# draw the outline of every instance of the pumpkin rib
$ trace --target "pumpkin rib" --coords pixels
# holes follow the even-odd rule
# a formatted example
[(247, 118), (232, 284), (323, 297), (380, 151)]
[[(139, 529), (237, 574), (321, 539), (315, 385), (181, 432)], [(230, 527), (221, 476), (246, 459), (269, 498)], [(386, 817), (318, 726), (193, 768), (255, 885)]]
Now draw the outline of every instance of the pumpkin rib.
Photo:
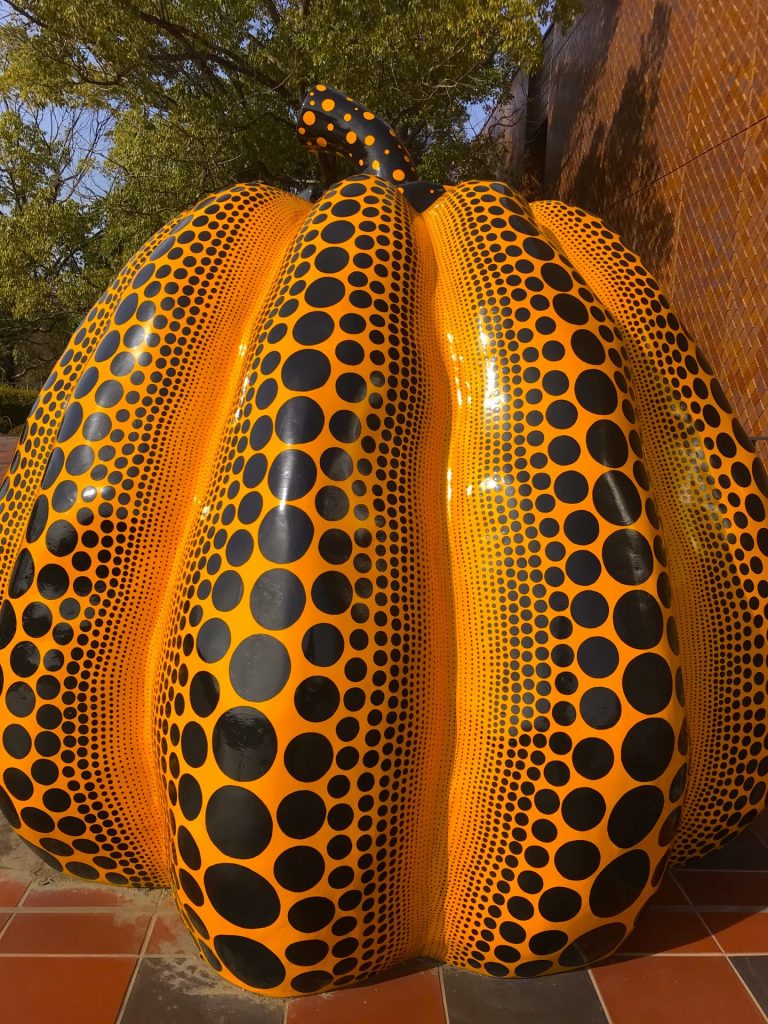
[[(21, 558), (10, 579), (8, 593), (19, 636), (8, 637), (0, 658), (5, 675), (22, 679), (7, 693), (2, 722), (15, 738), (1, 753), (5, 779), (12, 778), (21, 834), (67, 871), (84, 878), (136, 884), (168, 884), (163, 796), (157, 782), (152, 733), (152, 704), (155, 664), (162, 635), (166, 579), (172, 574), (218, 428), (205, 403), (228, 409), (238, 382), (221, 368), (237, 364), (239, 346), (288, 232), (308, 206), (273, 189), (245, 186), (211, 196), (164, 233), (136, 274), (132, 265), (100, 323), (90, 358), (80, 360), (75, 387), (46, 470)], [(37, 700), (45, 704), (34, 719), (29, 713)], [(26, 680), (37, 677), (36, 695)]]
[(768, 531), (765, 527), (768, 479), (753, 446), (734, 414), (703, 353), (686, 335), (651, 273), (599, 218), (557, 202), (541, 202), (532, 207), (538, 222), (555, 236), (575, 268), (592, 282), (598, 295), (620, 327), (627, 347), (647, 463), (667, 541), (674, 610), (679, 629), (685, 697), (690, 735), (690, 772), (679, 832), (671, 851), (674, 863), (704, 855), (746, 826), (765, 805), (768, 736), (765, 725), (766, 688), (764, 642), (768, 588)]
[[(448, 962), (489, 974), (527, 976), (579, 966), (610, 953), (630, 930), (639, 910), (659, 884), (682, 792), (671, 799), (667, 792), (685, 761), (676, 744), (684, 719), (670, 685), (678, 661), (664, 628), (671, 617), (656, 593), (664, 568), (650, 553), (659, 536), (642, 468), (620, 340), (597, 301), (573, 277), (568, 262), (542, 237), (524, 200), (499, 183), (464, 182), (424, 213), (436, 255), (443, 359), (453, 378), (449, 521), (457, 638), (456, 743), (449, 809), (449, 878), (445, 913)], [(642, 652), (648, 651), (671, 680), (663, 706), (642, 710), (628, 700), (623, 683)], [(621, 459), (607, 458), (602, 428), (610, 415), (612, 445), (624, 448)], [(641, 746), (647, 729), (658, 735), (658, 749), (645, 763)], [(602, 365), (599, 375), (579, 342), (589, 333)], [(636, 621), (641, 607), (657, 631)]]

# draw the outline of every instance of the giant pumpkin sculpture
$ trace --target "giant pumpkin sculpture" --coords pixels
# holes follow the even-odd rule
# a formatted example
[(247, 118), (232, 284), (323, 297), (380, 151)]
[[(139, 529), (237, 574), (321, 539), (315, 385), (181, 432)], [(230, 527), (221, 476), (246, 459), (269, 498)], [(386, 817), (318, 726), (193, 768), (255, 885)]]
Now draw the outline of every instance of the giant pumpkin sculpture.
[(496, 976), (528, 976), (586, 965), (619, 947), (669, 864), (709, 852), (750, 821), (764, 805), (768, 772), (765, 660), (768, 547), (766, 475), (702, 355), (688, 339), (649, 272), (597, 218), (557, 202), (528, 203), (502, 183), (473, 181), (447, 188), (415, 180), (410, 158), (386, 126), (354, 101), (320, 85), (308, 95), (298, 129), (310, 146), (346, 151), (357, 170), (313, 203), (270, 187), (244, 184), (208, 198), (165, 228), (132, 260), (85, 319), (48, 381), (29, 419), (0, 496), (2, 809), (14, 827), (54, 865), (80, 878), (137, 886), (173, 884), (181, 913), (205, 959), (228, 979), (264, 994), (289, 995), (344, 985), (420, 955)]

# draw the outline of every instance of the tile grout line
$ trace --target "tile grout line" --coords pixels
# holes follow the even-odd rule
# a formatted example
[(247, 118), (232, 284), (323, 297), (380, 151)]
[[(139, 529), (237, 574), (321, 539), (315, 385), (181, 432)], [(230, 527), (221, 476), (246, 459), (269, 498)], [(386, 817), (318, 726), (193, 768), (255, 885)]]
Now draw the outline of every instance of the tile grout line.
[(132, 974), (115, 1020), (115, 1024), (120, 1024), (127, 1006), (145, 953), (155, 926), (158, 915), (156, 907), (150, 918), (142, 944), (138, 953)]
[[(16, 908), (9, 908), (9, 914), (8, 919), (2, 927), (0, 927), (0, 941), (2, 938), (10, 927), (13, 920)], [(34, 881), (30, 880), (26, 888), (17, 902), (17, 907), (26, 896)]]
[(441, 993), (443, 1007), (445, 1020), (445, 1024), (450, 1024), (450, 1020), (445, 990), (443, 966), (441, 965), (438, 969), (438, 975)]
[(596, 994), (606, 1019), (607, 1024), (614, 1024), (611, 1017), (598, 984), (594, 976), (592, 968), (588, 968), (587, 973), (590, 979), (593, 989)]
[(725, 959), (730, 968), (736, 976), (743, 989), (745, 990), (755, 1007), (762, 1018), (762, 1020), (768, 1022), (768, 1018), (748, 985), (734, 965), (731, 961), (730, 957), (726, 955)]

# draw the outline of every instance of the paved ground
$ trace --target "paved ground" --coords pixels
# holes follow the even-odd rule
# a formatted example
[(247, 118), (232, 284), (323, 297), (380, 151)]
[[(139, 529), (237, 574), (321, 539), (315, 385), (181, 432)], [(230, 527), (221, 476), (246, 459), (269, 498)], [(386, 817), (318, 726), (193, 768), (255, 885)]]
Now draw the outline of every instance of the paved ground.
[(706, 1024), (767, 1024), (768, 1003), (768, 815), (763, 814), (749, 831), (726, 849), (667, 879), (639, 927), (612, 962), (588, 971), (524, 981), (498, 981), (447, 968), (416, 968), (377, 984), (285, 1001), (260, 999), (219, 980), (197, 957), (166, 891), (131, 892), (68, 880), (52, 872), (2, 823), (0, 837), (0, 1020), (9, 1024), (386, 1024)]

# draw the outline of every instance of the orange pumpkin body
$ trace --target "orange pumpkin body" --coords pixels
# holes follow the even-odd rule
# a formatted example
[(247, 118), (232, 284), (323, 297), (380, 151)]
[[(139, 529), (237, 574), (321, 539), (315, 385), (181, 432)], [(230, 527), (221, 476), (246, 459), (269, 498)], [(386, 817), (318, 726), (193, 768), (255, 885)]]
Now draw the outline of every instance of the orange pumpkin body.
[(1, 803), (8, 819), (51, 863), (78, 877), (129, 885), (173, 885), (183, 917), (205, 959), (227, 978), (261, 993), (287, 995), (343, 985), (422, 955), (498, 976), (527, 976), (589, 964), (618, 947), (661, 880), (666, 864), (711, 850), (750, 821), (765, 803), (766, 754), (764, 645), (767, 587), (766, 475), (701, 354), (687, 338), (649, 273), (598, 220), (554, 201), (529, 205), (502, 183), (470, 182), (445, 190), (418, 213), (395, 182), (364, 172), (339, 183), (314, 204), (261, 185), (242, 185), (208, 198), (161, 231), (130, 263), (86, 318), (39, 396), (0, 494)]

